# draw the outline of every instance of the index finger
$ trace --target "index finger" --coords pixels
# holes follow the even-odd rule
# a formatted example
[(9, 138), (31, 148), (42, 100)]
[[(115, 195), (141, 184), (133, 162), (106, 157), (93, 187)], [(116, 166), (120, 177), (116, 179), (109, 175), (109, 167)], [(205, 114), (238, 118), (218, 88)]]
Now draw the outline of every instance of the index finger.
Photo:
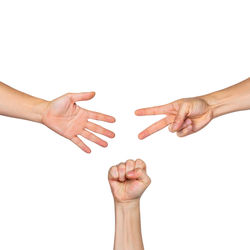
[(174, 121), (174, 116), (168, 116), (158, 121), (150, 126), (144, 130), (138, 135), (139, 139), (141, 139), (141, 140), (160, 130), (164, 128)]
[(171, 104), (168, 104), (164, 105), (152, 107), (145, 108), (139, 109), (135, 111), (135, 115), (139, 116), (150, 115), (157, 115), (164, 114), (172, 110), (172, 106)]

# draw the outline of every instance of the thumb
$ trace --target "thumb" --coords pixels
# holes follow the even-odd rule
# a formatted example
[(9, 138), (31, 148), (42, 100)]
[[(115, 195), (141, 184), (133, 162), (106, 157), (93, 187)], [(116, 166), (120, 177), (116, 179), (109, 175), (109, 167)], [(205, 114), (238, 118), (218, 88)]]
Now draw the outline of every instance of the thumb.
[(171, 128), (173, 132), (175, 132), (179, 130), (183, 124), (185, 120), (187, 115), (188, 115), (188, 108), (187, 104), (182, 104), (179, 109), (174, 122)]
[(79, 93), (70, 93), (69, 95), (71, 99), (73, 102), (84, 101), (92, 99), (95, 95), (95, 92), (81, 92)]
[(151, 183), (151, 181), (149, 177), (146, 173), (146, 171), (141, 169), (142, 168), (138, 168), (136, 169), (131, 171), (127, 173), (126, 174), (126, 178), (132, 180), (136, 180), (136, 179), (141, 181), (142, 182), (147, 186)]

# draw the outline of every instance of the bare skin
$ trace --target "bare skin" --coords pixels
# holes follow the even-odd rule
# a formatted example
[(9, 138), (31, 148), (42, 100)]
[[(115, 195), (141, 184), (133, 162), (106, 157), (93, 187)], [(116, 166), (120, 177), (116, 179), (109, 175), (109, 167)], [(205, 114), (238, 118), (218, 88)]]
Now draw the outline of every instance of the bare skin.
[(149, 185), (150, 185), (151, 181), (146, 172), (146, 165), (142, 160), (138, 159), (136, 161), (130, 160), (110, 168), (108, 176), (109, 181), (112, 193), (114, 198), (116, 223), (115, 224), (115, 231), (114, 250), (142, 250), (144, 249), (141, 231), (140, 214), (140, 199), (143, 193)]
[(112, 138), (116, 135), (111, 131), (100, 126), (88, 120), (90, 119), (97, 120), (111, 123), (115, 122), (115, 118), (111, 116), (99, 113), (82, 108), (75, 103), (79, 101), (86, 101), (91, 99), (95, 96), (95, 92), (69, 93), (64, 95), (51, 101), (47, 101), (39, 98), (34, 97), (14, 89), (7, 85), (0, 82), (0, 115), (3, 115), (32, 121), (41, 123), (62, 136), (70, 140), (87, 153), (91, 153), (91, 149), (79, 138), (79, 135), (103, 147), (107, 147), (108, 143), (95, 135), (93, 132), (101, 134), (110, 138)]
[(138, 135), (139, 139), (143, 139), (164, 128), (169, 126), (169, 131), (175, 133), (180, 137), (183, 137), (197, 132), (206, 126), (213, 119), (219, 116), (233, 112), (250, 109), (250, 78), (228, 88), (202, 96), (191, 98), (184, 98), (165, 105), (140, 109), (135, 111), (136, 116), (155, 115), (167, 115), (163, 119), (153, 124), (144, 130)]

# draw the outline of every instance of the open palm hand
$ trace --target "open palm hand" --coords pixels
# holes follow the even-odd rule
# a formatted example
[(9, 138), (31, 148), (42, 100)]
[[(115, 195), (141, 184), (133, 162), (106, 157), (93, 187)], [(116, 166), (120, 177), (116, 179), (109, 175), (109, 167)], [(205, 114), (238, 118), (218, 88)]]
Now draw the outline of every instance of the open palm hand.
[(99, 133), (112, 139), (115, 135), (113, 132), (98, 125), (88, 120), (92, 119), (111, 123), (115, 122), (115, 118), (111, 116), (99, 113), (82, 108), (75, 103), (78, 101), (84, 101), (92, 99), (95, 95), (94, 91), (73, 94), (73, 93), (66, 94), (50, 102), (49, 103), (45, 111), (42, 119), (42, 123), (57, 133), (65, 137), (70, 140), (78, 146), (87, 153), (91, 152), (90, 148), (78, 137), (81, 136), (103, 147), (108, 146), (107, 142), (98, 137), (91, 132)]

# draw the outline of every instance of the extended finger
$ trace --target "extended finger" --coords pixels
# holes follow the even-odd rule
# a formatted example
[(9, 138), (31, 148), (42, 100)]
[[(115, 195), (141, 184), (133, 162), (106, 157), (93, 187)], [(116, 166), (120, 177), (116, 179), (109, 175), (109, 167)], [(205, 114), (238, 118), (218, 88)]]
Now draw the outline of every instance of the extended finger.
[(168, 104), (164, 105), (152, 107), (145, 108), (139, 109), (135, 111), (135, 115), (139, 116), (150, 115), (157, 115), (164, 114), (172, 110), (172, 106), (171, 104)]
[(111, 116), (104, 114), (92, 111), (88, 111), (88, 118), (91, 119), (98, 120), (111, 123), (115, 122), (115, 118)]
[(76, 136), (74, 137), (70, 140), (84, 151), (87, 153), (91, 153), (91, 149), (84, 143), (83, 142), (83, 141)]
[(86, 130), (84, 130), (81, 132), (81, 136), (82, 136), (87, 139), (103, 147), (107, 147), (108, 145), (108, 143), (95, 135), (92, 133)]
[(68, 94), (73, 102), (82, 101), (88, 100), (92, 99), (95, 95), (95, 92), (82, 92), (80, 93), (70, 93)]
[(111, 131), (102, 127), (102, 126), (96, 124), (89, 121), (86, 124), (86, 128), (96, 133), (97, 133), (101, 134), (110, 138), (114, 138), (115, 136), (115, 134)]
[(189, 126), (185, 128), (178, 132), (177, 131), (177, 136), (182, 137), (186, 136), (193, 133), (192, 125), (189, 125)]
[(144, 130), (138, 135), (139, 139), (141, 139), (141, 140), (158, 131), (164, 128), (169, 125), (169, 124), (173, 122), (173, 116), (168, 116), (158, 121), (150, 126)]

